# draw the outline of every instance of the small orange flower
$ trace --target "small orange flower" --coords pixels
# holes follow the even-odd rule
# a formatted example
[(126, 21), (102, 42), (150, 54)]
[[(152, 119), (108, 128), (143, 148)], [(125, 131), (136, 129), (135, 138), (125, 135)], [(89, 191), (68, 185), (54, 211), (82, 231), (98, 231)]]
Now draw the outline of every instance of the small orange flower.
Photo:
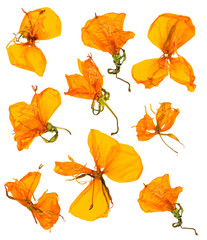
[[(106, 102), (110, 97), (110, 93), (106, 91), (106, 90), (102, 88), (103, 84), (103, 77), (100, 72), (98, 68), (93, 60), (91, 55), (89, 55), (87, 60), (83, 61), (78, 60), (78, 64), (79, 70), (80, 71), (82, 75), (78, 74), (69, 75), (65, 74), (69, 88), (68, 92), (65, 92), (65, 95), (75, 96), (74, 97), (86, 99), (93, 100), (91, 107), (94, 115), (97, 115), (104, 110), (104, 107), (107, 107), (112, 114), (113, 114), (116, 119), (117, 123), (117, 128), (116, 132), (110, 134), (117, 134), (119, 130), (118, 122), (118, 118), (117, 117), (112, 110), (108, 105)], [(98, 109), (95, 109), (95, 102), (98, 102)]]
[[(30, 172), (23, 177), (23, 178), (19, 180), (15, 179), (15, 182), (7, 182), (5, 185), (6, 193), (7, 197), (13, 200), (17, 201), (29, 210), (30, 210), (34, 219), (37, 224), (37, 220), (42, 228), (46, 230), (50, 230), (57, 221), (60, 215), (60, 207), (58, 203), (58, 196), (55, 192), (50, 193), (44, 192), (42, 196), (40, 197), (36, 203), (32, 203), (32, 197), (35, 201), (34, 193), (40, 181), (41, 173), (37, 172)], [(39, 169), (43, 166), (40, 165)], [(8, 194), (11, 193), (11, 196)]]
[[(35, 92), (30, 105), (24, 102), (20, 102), (12, 105), (9, 108), (10, 115), (9, 116), (12, 126), (13, 126), (15, 135), (14, 140), (17, 141), (17, 147), (19, 151), (24, 149), (28, 149), (34, 138), (40, 135), (46, 143), (57, 141), (58, 135), (58, 128), (66, 130), (70, 133), (67, 129), (56, 127), (51, 124), (48, 121), (53, 114), (60, 105), (61, 103), (61, 98), (59, 93), (57, 90), (50, 88), (45, 89), (39, 94), (36, 93), (37, 87), (32, 87)], [(56, 133), (50, 140), (45, 139), (42, 134), (47, 132)]]
[[(126, 15), (124, 12), (119, 14), (115, 13), (108, 13), (98, 17), (95, 13), (95, 17), (92, 19), (87, 21), (85, 25), (82, 29), (82, 40), (85, 45), (111, 54), (113, 58), (113, 61), (117, 69), (108, 69), (108, 74), (115, 74), (117, 78), (129, 84), (129, 92), (130, 90), (130, 84), (124, 80), (117, 77), (117, 75), (120, 71), (121, 66), (126, 59), (125, 50), (122, 48), (126, 42), (130, 39), (134, 38), (135, 34), (129, 31), (123, 31), (123, 26)], [(122, 55), (120, 54), (120, 50), (122, 50)]]
[[(167, 211), (171, 212), (176, 219), (178, 219), (178, 223), (173, 223), (172, 227), (180, 227), (183, 229), (192, 229), (194, 230), (196, 235), (198, 234), (194, 228), (190, 228), (182, 227), (182, 219), (183, 209), (179, 203), (177, 203), (178, 195), (182, 192), (183, 188), (181, 187), (171, 188), (169, 180), (169, 176), (170, 175), (166, 174), (164, 176), (155, 178), (152, 182), (146, 185), (145, 185), (144, 189), (140, 192), (138, 202), (142, 210), (147, 213), (152, 212), (162, 212)], [(179, 209), (175, 207), (178, 205)]]
[[(46, 66), (46, 59), (44, 55), (40, 49), (36, 47), (35, 42), (41, 40), (48, 40), (60, 36), (61, 32), (61, 23), (60, 19), (52, 9), (45, 7), (47, 8), (41, 8), (33, 11), (27, 12), (23, 11), (25, 14), (18, 33), (12, 41), (10, 41), (6, 48), (8, 53), (9, 59), (11, 64), (20, 68), (35, 72), (39, 76), (43, 76)], [(26, 39), (26, 42), (20, 42), (20, 38)]]
[(146, 107), (145, 108), (146, 114), (145, 112), (144, 118), (140, 119), (136, 127), (137, 134), (138, 140), (142, 141), (146, 141), (150, 139), (156, 135), (159, 135), (163, 142), (171, 149), (177, 153), (177, 152), (164, 142), (162, 136), (167, 136), (178, 141), (179, 142), (178, 138), (173, 134), (169, 133), (167, 134), (162, 132), (164, 132), (168, 130), (172, 127), (174, 123), (176, 118), (180, 112), (179, 109), (175, 109), (171, 107), (172, 104), (168, 102), (165, 102), (160, 104), (160, 108), (158, 109), (156, 114), (152, 111), (156, 116), (156, 120), (157, 124), (155, 125), (152, 118), (147, 114)]
[[(193, 82), (194, 82), (195, 78), (193, 70), (191, 66), (182, 56), (178, 55), (177, 50), (179, 48), (192, 38), (195, 34), (195, 28), (190, 18), (189, 17), (173, 14), (166, 13), (159, 16), (151, 25), (148, 33), (148, 37), (151, 42), (160, 49), (162, 50), (163, 54), (160, 58), (148, 59), (136, 64), (132, 68), (132, 76), (136, 82), (144, 84), (145, 88), (151, 88), (155, 86), (158, 86), (163, 79), (170, 74), (170, 78), (179, 83), (187, 87), (188, 91), (193, 92), (196, 86)], [(176, 53), (178, 57), (172, 57)]]
[(88, 144), (95, 163), (95, 170), (90, 169), (83, 165), (76, 163), (73, 159), (69, 157), (70, 162), (55, 162), (56, 165), (54, 169), (55, 172), (64, 176), (73, 176), (77, 181), (83, 177), (87, 176), (91, 177), (90, 183), (76, 199), (71, 205), (69, 211), (71, 214), (84, 220), (93, 221), (99, 218), (107, 217), (110, 209), (110, 202), (113, 204), (111, 195), (103, 177), (104, 174), (113, 181), (120, 182), (129, 182), (137, 180), (141, 175), (143, 168), (141, 159), (134, 149), (130, 146), (125, 144), (121, 144), (112, 138), (105, 134), (104, 134), (97, 130), (91, 130), (88, 137)]

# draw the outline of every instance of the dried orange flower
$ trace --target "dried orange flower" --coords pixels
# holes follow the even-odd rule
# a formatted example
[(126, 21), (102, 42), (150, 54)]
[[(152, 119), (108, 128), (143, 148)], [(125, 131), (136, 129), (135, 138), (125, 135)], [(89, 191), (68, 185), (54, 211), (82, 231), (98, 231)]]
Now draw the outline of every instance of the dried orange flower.
[[(24, 102), (20, 102), (12, 105), (9, 108), (10, 115), (9, 116), (12, 126), (13, 126), (15, 135), (14, 140), (17, 141), (17, 147), (19, 151), (24, 149), (28, 149), (34, 138), (40, 135), (44, 141), (48, 143), (56, 141), (58, 137), (58, 129), (63, 129), (67, 131), (71, 134), (67, 129), (53, 126), (52, 124), (48, 122), (50, 118), (56, 110), (61, 104), (61, 98), (60, 94), (57, 90), (50, 88), (45, 89), (39, 94), (36, 93), (37, 87), (32, 86), (35, 93), (32, 99), (31, 104), (28, 104)], [(47, 132), (56, 133), (49, 141), (41, 135)]]
[[(27, 12), (23, 11), (25, 14), (18, 33), (12, 41), (10, 41), (6, 48), (8, 53), (9, 59), (11, 64), (20, 68), (35, 72), (39, 76), (43, 76), (46, 66), (46, 59), (44, 55), (40, 49), (36, 47), (35, 43), (40, 40), (48, 40), (60, 36), (61, 32), (61, 23), (60, 19), (52, 9), (45, 7), (47, 8), (41, 8), (33, 11)], [(26, 42), (21, 42), (20, 39), (26, 39)]]
[[(193, 92), (196, 86), (193, 82), (194, 82), (195, 78), (193, 70), (190, 64), (181, 56), (177, 53), (177, 49), (179, 48), (192, 38), (195, 34), (195, 28), (190, 18), (189, 17), (173, 14), (166, 13), (159, 16), (151, 25), (148, 33), (148, 37), (151, 42), (160, 49), (162, 50), (163, 54), (160, 58), (148, 59), (136, 64), (132, 68), (132, 76), (136, 82), (144, 84), (145, 88), (151, 88), (155, 86), (158, 86), (163, 79), (170, 74), (170, 78), (179, 83), (187, 87), (188, 91)], [(176, 53), (178, 57), (172, 57)]]
[[(116, 67), (115, 69), (108, 69), (108, 74), (115, 74), (118, 79), (126, 82), (129, 86), (129, 91), (131, 91), (129, 83), (122, 79), (117, 77), (117, 75), (120, 71), (121, 66), (126, 59), (126, 54), (124, 49), (122, 48), (126, 42), (130, 39), (134, 38), (135, 34), (129, 31), (123, 31), (123, 26), (126, 15), (124, 12), (119, 14), (115, 13), (108, 13), (98, 17), (95, 13), (95, 17), (92, 19), (87, 21), (85, 25), (82, 29), (82, 40), (85, 45), (111, 54), (113, 58), (113, 61)], [(122, 49), (122, 55), (120, 52)]]
[[(183, 210), (182, 206), (178, 203), (177, 204), (178, 195), (182, 192), (183, 188), (181, 187), (171, 188), (169, 180), (169, 176), (170, 175), (166, 174), (164, 176), (155, 178), (150, 184), (144, 185), (144, 189), (140, 192), (138, 202), (142, 210), (147, 213), (152, 212), (159, 212), (170, 211), (173, 215), (178, 221), (177, 223), (173, 223), (172, 225), (175, 229), (175, 227), (180, 227), (183, 229), (192, 229), (194, 230), (196, 235), (198, 235), (195, 229), (194, 228), (190, 228), (182, 227), (182, 218)], [(179, 209), (176, 207), (178, 205)]]
[(113, 204), (111, 195), (103, 177), (104, 174), (113, 181), (120, 182), (129, 182), (137, 180), (141, 175), (143, 168), (141, 159), (134, 149), (130, 146), (125, 144), (121, 144), (112, 138), (105, 134), (104, 134), (97, 130), (91, 130), (88, 137), (88, 144), (95, 163), (95, 170), (90, 169), (83, 165), (77, 163), (69, 156), (69, 162), (55, 162), (56, 165), (54, 169), (55, 172), (64, 176), (73, 176), (73, 179), (78, 180), (86, 176), (91, 177), (90, 183), (76, 199), (71, 205), (69, 211), (71, 214), (84, 220), (93, 221), (99, 218), (107, 217), (110, 209), (110, 202)]
[(156, 114), (154, 113), (152, 109), (151, 110), (156, 116), (156, 120), (157, 124), (155, 125), (152, 118), (147, 114), (146, 106), (145, 109), (146, 114), (145, 112), (144, 118), (140, 119), (136, 127), (137, 134), (138, 140), (142, 141), (146, 141), (150, 139), (156, 135), (159, 135), (163, 142), (171, 149), (177, 153), (177, 152), (168, 145), (165, 142), (162, 137), (163, 136), (167, 136), (179, 142), (180, 142), (176, 136), (174, 134), (170, 133), (162, 133), (168, 130), (172, 127), (174, 123), (176, 118), (180, 112), (179, 109), (175, 109), (171, 107), (172, 104), (168, 102), (165, 102), (160, 104), (160, 108), (158, 109)]
[[(112, 110), (108, 105), (106, 102), (110, 97), (110, 93), (106, 91), (106, 90), (102, 88), (103, 84), (103, 77), (100, 72), (98, 68), (93, 60), (91, 55), (88, 55), (88, 59), (84, 61), (80, 61), (78, 58), (78, 63), (79, 71), (80, 71), (82, 75), (78, 74), (69, 75), (65, 74), (69, 88), (68, 92), (65, 92), (66, 95), (74, 96), (74, 97), (93, 100), (91, 107), (92, 111), (94, 115), (97, 115), (104, 110), (104, 106), (105, 108), (106, 106), (116, 119), (117, 123), (117, 128), (116, 132), (111, 133), (111, 135), (116, 134), (117, 134), (119, 130), (118, 119), (114, 112)], [(99, 103), (98, 104), (98, 109), (95, 109), (95, 102)]]
[[(22, 179), (18, 180), (16, 178), (14, 182), (7, 182), (5, 185), (6, 193), (7, 197), (13, 200), (17, 201), (29, 210), (30, 210), (34, 219), (37, 224), (37, 220), (42, 228), (46, 230), (50, 230), (57, 221), (60, 215), (60, 207), (58, 203), (58, 196), (55, 192), (50, 193), (44, 192), (42, 196), (40, 197), (36, 203), (32, 203), (32, 197), (35, 201), (34, 193), (39, 183), (41, 175), (38, 170), (38, 172), (30, 172), (23, 177)], [(44, 165), (40, 165), (39, 170), (40, 168)], [(11, 195), (8, 194), (11, 193)]]

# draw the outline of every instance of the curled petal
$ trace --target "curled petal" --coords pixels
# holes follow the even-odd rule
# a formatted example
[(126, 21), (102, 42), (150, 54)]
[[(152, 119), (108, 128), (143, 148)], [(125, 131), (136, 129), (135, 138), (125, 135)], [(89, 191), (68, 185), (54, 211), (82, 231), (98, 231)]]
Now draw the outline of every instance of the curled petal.
[(145, 88), (151, 88), (155, 86), (158, 86), (163, 79), (168, 75), (168, 65), (167, 59), (163, 58), (153, 58), (155, 59), (150, 59), (142, 61), (132, 66), (132, 76), (136, 83), (140, 83), (144, 84)]
[(32, 199), (34, 193), (39, 183), (41, 177), (41, 173), (37, 172), (29, 172), (29, 173), (19, 180), (15, 179), (15, 182), (7, 182), (5, 185), (6, 188), (8, 193), (11, 193), (12, 197), (24, 206), (27, 207), (28, 203), (30, 203)]
[(83, 165), (76, 163), (70, 156), (68, 162), (55, 162), (55, 166), (54, 171), (59, 174), (65, 176), (75, 176), (81, 174), (89, 174), (93, 171), (92, 170), (88, 168)]
[(181, 56), (177, 57), (179, 58), (171, 58), (170, 63), (170, 77), (176, 82), (186, 86), (188, 90), (188, 91), (192, 92), (195, 90), (196, 86), (193, 82), (194, 82), (195, 78), (193, 70), (191, 65)]
[(39, 76), (43, 76), (46, 66), (46, 59), (44, 55), (41, 50), (34, 45), (30, 45), (27, 43), (21, 43), (19, 44), (15, 43), (8, 46), (7, 49), (8, 54), (10, 62), (13, 65), (20, 68), (34, 72)]
[(42, 227), (43, 228), (46, 230), (47, 230), (51, 229), (56, 222), (57, 222), (60, 215), (60, 207), (58, 203), (58, 195), (55, 193), (50, 193), (44, 192), (42, 196), (39, 198), (37, 203), (33, 205), (33, 207), (32, 211), (33, 215), (38, 221)]
[(170, 175), (166, 174), (164, 176), (156, 178), (150, 183), (146, 185), (145, 185), (144, 189), (140, 192), (138, 201), (141, 208), (144, 212), (150, 212), (171, 211), (176, 208), (176, 204), (178, 196), (182, 191), (182, 187), (171, 188), (169, 180), (169, 176)]
[(143, 118), (139, 121), (136, 127), (137, 134), (138, 140), (142, 141), (146, 141), (150, 139), (157, 134), (155, 131), (156, 128), (152, 118), (146, 113)]
[(173, 125), (176, 119), (176, 118), (180, 112), (179, 109), (173, 109), (171, 106), (172, 104), (168, 102), (165, 102), (160, 104), (160, 108), (158, 109), (156, 114), (157, 126), (161, 132), (163, 132), (169, 130)]

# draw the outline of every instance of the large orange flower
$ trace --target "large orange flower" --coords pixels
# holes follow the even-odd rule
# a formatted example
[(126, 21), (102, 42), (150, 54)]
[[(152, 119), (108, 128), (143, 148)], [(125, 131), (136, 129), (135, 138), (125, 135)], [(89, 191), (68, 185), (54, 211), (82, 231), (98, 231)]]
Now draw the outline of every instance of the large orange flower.
[(145, 108), (146, 114), (145, 112), (144, 118), (140, 119), (136, 127), (137, 134), (138, 140), (142, 141), (146, 141), (150, 139), (156, 135), (159, 135), (164, 143), (171, 149), (177, 153), (177, 152), (164, 142), (162, 136), (167, 136), (178, 141), (179, 142), (178, 138), (173, 134), (171, 133), (162, 133), (170, 129), (173, 125), (180, 111), (171, 107), (172, 104), (168, 102), (165, 102), (160, 104), (160, 108), (158, 109), (156, 114), (152, 111), (156, 116), (156, 120), (157, 124), (155, 125), (152, 118), (147, 114), (146, 107)]
[[(20, 68), (35, 72), (38, 76), (43, 76), (46, 66), (46, 59), (44, 55), (40, 49), (36, 47), (35, 42), (41, 40), (46, 40), (54, 38), (61, 34), (61, 23), (60, 18), (56, 15), (54, 11), (47, 7), (45, 8), (41, 8), (33, 11), (27, 12), (23, 10), (25, 14), (18, 33), (15, 37), (7, 46), (7, 50), (9, 58), (11, 64)], [(20, 38), (26, 39), (26, 42), (20, 42)]]
[[(42, 196), (40, 197), (36, 203), (32, 203), (32, 198), (35, 199), (34, 197), (34, 193), (39, 183), (41, 175), (41, 173), (37, 172), (29, 172), (29, 173), (25, 175), (22, 179), (18, 180), (16, 178), (14, 182), (7, 182), (5, 185), (6, 193), (8, 198), (12, 199), (17, 201), (29, 210), (30, 210), (33, 216), (36, 223), (39, 222), (43, 229), (48, 230), (52, 228), (53, 226), (57, 221), (60, 215), (60, 207), (58, 203), (58, 196), (55, 192), (50, 193), (44, 192)], [(42, 166), (41, 164), (39, 168), (43, 167)], [(8, 194), (11, 193), (11, 195)]]
[[(119, 14), (115, 13), (108, 13), (101, 16), (96, 16), (92, 19), (87, 21), (85, 25), (82, 29), (82, 40), (85, 45), (111, 54), (113, 58), (113, 61), (116, 67), (115, 69), (108, 69), (108, 73), (115, 74), (117, 78), (125, 82), (126, 81), (117, 77), (117, 75), (120, 71), (121, 66), (126, 59), (125, 50), (122, 48), (126, 42), (130, 39), (134, 38), (135, 34), (129, 31), (123, 31), (123, 26), (126, 15), (124, 12)], [(122, 55), (119, 53), (122, 49)], [(130, 90), (130, 84), (127, 82), (129, 85), (129, 92)]]
[[(183, 209), (179, 203), (177, 203), (178, 195), (182, 192), (183, 188), (181, 187), (171, 188), (169, 180), (169, 176), (170, 175), (166, 174), (164, 176), (155, 178), (155, 179), (145, 186), (143, 190), (140, 192), (138, 202), (142, 210), (147, 213), (152, 212), (162, 212), (167, 211), (171, 212), (178, 221), (177, 223), (173, 223), (173, 227), (180, 227), (184, 229), (192, 229), (194, 230), (196, 235), (198, 234), (194, 228), (190, 228), (182, 227), (182, 219)], [(178, 205), (179, 209), (176, 207)]]
[[(93, 100), (91, 107), (94, 115), (97, 115), (104, 110), (104, 107), (107, 107), (114, 116), (116, 118), (117, 124), (117, 128), (116, 132), (113, 132), (112, 135), (118, 133), (119, 129), (118, 123), (118, 119), (117, 117), (112, 110), (105, 101), (109, 100), (110, 96), (109, 92), (106, 92), (106, 90), (102, 88), (103, 84), (103, 77), (100, 72), (98, 68), (93, 60), (91, 55), (89, 55), (87, 60), (83, 61), (78, 60), (78, 64), (79, 70), (80, 71), (82, 75), (78, 74), (66, 75), (65, 74), (69, 88), (68, 92), (65, 92), (66, 95), (74, 96), (74, 97), (86, 99)], [(98, 109), (95, 109), (95, 102), (99, 103), (98, 104)]]
[(130, 146), (125, 144), (121, 144), (112, 138), (105, 134), (104, 134), (97, 130), (91, 130), (88, 137), (88, 144), (95, 163), (95, 170), (90, 169), (83, 165), (76, 163), (73, 159), (69, 157), (70, 162), (57, 162), (54, 171), (59, 174), (66, 176), (73, 176), (77, 180), (83, 177), (88, 176), (92, 178), (89, 184), (70, 206), (69, 212), (75, 216), (85, 220), (92, 221), (98, 218), (107, 217), (110, 209), (110, 202), (113, 204), (111, 195), (103, 177), (104, 174), (113, 181), (120, 182), (129, 182), (137, 180), (141, 175), (143, 168), (141, 159), (134, 149)]
[[(186, 86), (189, 91), (194, 92), (196, 85), (192, 82), (194, 82), (195, 78), (193, 70), (191, 66), (182, 56), (178, 55), (177, 50), (188, 41), (195, 35), (195, 28), (190, 18), (189, 17), (173, 14), (166, 13), (159, 16), (151, 25), (148, 33), (148, 37), (151, 42), (160, 49), (162, 50), (163, 54), (160, 58), (148, 59), (136, 64), (132, 68), (132, 76), (136, 82), (144, 84), (145, 88), (151, 88), (155, 86), (158, 86), (163, 79), (170, 74), (170, 78), (179, 83)], [(178, 57), (172, 57), (176, 53)]]
[[(9, 116), (12, 126), (13, 126), (15, 135), (14, 140), (17, 141), (17, 147), (19, 151), (24, 149), (28, 149), (34, 138), (38, 136), (42, 137), (45, 142), (53, 142), (57, 139), (58, 135), (58, 127), (53, 126), (52, 124), (48, 122), (50, 118), (56, 110), (61, 104), (61, 97), (58, 91), (54, 89), (50, 88), (45, 89), (39, 94), (36, 93), (37, 88), (32, 87), (35, 92), (30, 105), (24, 102), (20, 102), (12, 105), (9, 108), (10, 115)], [(56, 133), (49, 141), (40, 135), (47, 132)]]

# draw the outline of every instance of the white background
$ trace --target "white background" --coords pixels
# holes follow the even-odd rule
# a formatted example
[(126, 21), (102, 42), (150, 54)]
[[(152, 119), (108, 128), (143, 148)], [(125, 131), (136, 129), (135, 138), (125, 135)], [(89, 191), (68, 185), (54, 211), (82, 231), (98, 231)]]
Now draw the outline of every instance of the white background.
[[(128, 1), (107, 0), (103, 1), (91, 0), (86, 1), (20, 0), (6, 0), (1, 5), (0, 23), (1, 21), (0, 40), (1, 97), (0, 140), (1, 151), (0, 184), (0, 239), (19, 239), (23, 240), (52, 239), (58, 240), (71, 239), (107, 239), (166, 239), (207, 239), (206, 226), (206, 205), (207, 201), (206, 192), (206, 96), (207, 84), (206, 70), (207, 66), (206, 61), (207, 50), (206, 43), (206, 8), (204, 0), (190, 1), (184, 0)], [(116, 121), (107, 109), (98, 116), (93, 116), (90, 107), (92, 101), (79, 99), (64, 95), (68, 89), (65, 74), (79, 73), (77, 59), (85, 60), (89, 53), (93, 53), (93, 58), (104, 77), (104, 88), (112, 94), (108, 103), (119, 118), (120, 132), (113, 137), (120, 142), (133, 146), (142, 158), (144, 168), (143, 173), (138, 181), (130, 183), (116, 183), (105, 177), (106, 183), (112, 196), (114, 205), (107, 218), (97, 220), (93, 222), (88, 222), (75, 217), (68, 213), (69, 206), (82, 190), (86, 187), (75, 182), (67, 182), (65, 177), (56, 174), (53, 170), (55, 161), (67, 161), (68, 154), (78, 162), (93, 168), (94, 163), (87, 144), (87, 137), (90, 129), (94, 128), (110, 135), (116, 128)], [(185, 58), (192, 65), (196, 78), (195, 83), (197, 87), (194, 93), (188, 92), (186, 87), (176, 83), (168, 77), (156, 88), (146, 90), (143, 85), (137, 85), (131, 76), (131, 68), (133, 64), (143, 60), (161, 56), (162, 52), (149, 41), (147, 37), (148, 30), (152, 22), (161, 14), (166, 12), (190, 16), (196, 28), (196, 36), (179, 49), (178, 53)], [(52, 144), (44, 143), (41, 138), (36, 138), (28, 150), (18, 151), (12, 135), (13, 129), (10, 122), (8, 109), (9, 105), (22, 101), (29, 103), (33, 96), (31, 85), (38, 85), (40, 92), (48, 87), (56, 88), (61, 94), (62, 104), (49, 121), (54, 125), (67, 128), (72, 132), (71, 136), (66, 132), (60, 130), (58, 140)], [(37, 43), (47, 58), (47, 66), (43, 77), (39, 77), (34, 73), (12, 66), (9, 62), (6, 50), (6, 45), (13, 37), (13, 32), (17, 33), (24, 15), (21, 8), (28, 12), (41, 7), (50, 7), (58, 14), (62, 22), (62, 33), (60, 37), (50, 40)], [(128, 92), (125, 84), (107, 74), (107, 68), (114, 67), (110, 54), (84, 46), (81, 40), (81, 29), (87, 20), (93, 18), (95, 13), (101, 15), (109, 12), (126, 13), (124, 29), (135, 33), (135, 38), (128, 41), (124, 47), (127, 55), (127, 60), (123, 65), (119, 76), (131, 82), (132, 92)], [(61, 212), (65, 219), (65, 223), (61, 217), (50, 233), (34, 223), (31, 213), (17, 202), (8, 199), (5, 194), (4, 184), (14, 178), (20, 179), (30, 171), (36, 171), (41, 162), (44, 166), (41, 170), (42, 175), (40, 183), (35, 193), (37, 200), (45, 190), (58, 193)], [(196, 228), (199, 236), (195, 236), (193, 231), (172, 228), (171, 224), (176, 221), (170, 212), (158, 213), (144, 213), (140, 208), (137, 201), (140, 192), (143, 188), (143, 183), (147, 184), (153, 179), (166, 173), (170, 175), (171, 187), (182, 186), (183, 190), (177, 201), (184, 207), (183, 226)], [(131, 128), (144, 116), (144, 105), (152, 104), (154, 111), (159, 107), (159, 102), (170, 101), (175, 108), (180, 108), (180, 113), (170, 132), (174, 133), (186, 147), (184, 148), (175, 141), (164, 138), (168, 143), (179, 152), (178, 156), (172, 151), (166, 147), (158, 136), (146, 142), (141, 142), (137, 140), (135, 128)]]

